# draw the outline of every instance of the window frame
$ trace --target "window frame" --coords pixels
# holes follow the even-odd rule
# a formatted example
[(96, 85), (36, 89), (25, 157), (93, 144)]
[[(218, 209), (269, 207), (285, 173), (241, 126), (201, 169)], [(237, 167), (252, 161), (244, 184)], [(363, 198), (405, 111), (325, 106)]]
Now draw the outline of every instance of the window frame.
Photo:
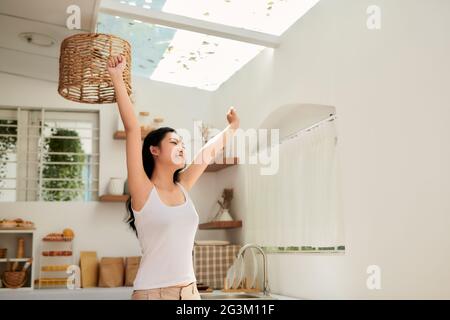
[[(43, 141), (44, 137), (48, 137), (43, 129), (47, 121), (55, 121), (78, 122), (83, 121), (92, 123), (92, 127), (87, 129), (91, 130), (91, 135), (90, 139), (92, 144), (92, 152), (88, 157), (88, 162), (82, 165), (87, 167), (90, 174), (87, 179), (82, 178), (83, 181), (88, 183), (81, 189), (76, 189), (84, 192), (82, 198), (69, 200), (69, 202), (85, 202), (98, 201), (99, 187), (100, 181), (99, 177), (100, 169), (100, 110), (58, 109), (54, 108), (26, 107), (0, 106), (0, 118), (7, 120), (17, 120), (17, 139), (15, 151), (17, 167), (16, 168), (16, 195), (15, 200), (0, 201), (2, 202), (36, 201), (49, 202), (66, 202), (64, 201), (47, 201), (42, 198), (44, 189), (42, 173), (44, 165), (43, 152), (44, 145)], [(61, 128), (76, 129), (85, 129), (82, 127), (67, 127), (61, 126)], [(58, 179), (44, 179), (56, 181)], [(81, 179), (72, 179), (79, 181)], [(81, 139), (86, 138), (82, 136)]]

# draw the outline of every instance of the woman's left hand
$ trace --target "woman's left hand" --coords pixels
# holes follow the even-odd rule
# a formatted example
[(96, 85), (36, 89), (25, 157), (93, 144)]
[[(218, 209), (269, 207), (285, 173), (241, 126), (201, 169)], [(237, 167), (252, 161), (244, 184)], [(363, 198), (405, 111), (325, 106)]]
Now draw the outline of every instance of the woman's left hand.
[(234, 107), (230, 107), (227, 113), (227, 119), (232, 128), (235, 129), (239, 128), (239, 118), (237, 114), (236, 110)]

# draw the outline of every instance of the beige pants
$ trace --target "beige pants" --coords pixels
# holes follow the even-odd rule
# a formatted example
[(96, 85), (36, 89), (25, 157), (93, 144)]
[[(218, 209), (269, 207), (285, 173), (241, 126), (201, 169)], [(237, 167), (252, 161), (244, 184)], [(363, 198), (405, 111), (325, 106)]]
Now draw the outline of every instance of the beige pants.
[(177, 287), (173, 286), (167, 287), (157, 288), (145, 290), (134, 290), (132, 296), (132, 300), (201, 300), (201, 298), (197, 288), (196, 282), (192, 282), (185, 286), (181, 287)]

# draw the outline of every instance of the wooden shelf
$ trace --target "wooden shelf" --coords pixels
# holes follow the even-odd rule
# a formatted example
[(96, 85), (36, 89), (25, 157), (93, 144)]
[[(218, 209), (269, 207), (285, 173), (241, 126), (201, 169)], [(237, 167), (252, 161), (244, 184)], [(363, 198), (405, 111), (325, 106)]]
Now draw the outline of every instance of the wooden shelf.
[(102, 202), (125, 202), (128, 200), (129, 196), (130, 195), (103, 195), (98, 199)]
[[(229, 167), (238, 164), (238, 159), (237, 157), (233, 157), (231, 158), (227, 158), (223, 159), (222, 163), (213, 163), (209, 165), (208, 166), (205, 171), (206, 172), (216, 172), (218, 171)], [(114, 134), (114, 139), (119, 140), (124, 140), (126, 137), (125, 131), (116, 131)], [(148, 131), (141, 130), (141, 138), (144, 139), (148, 133), (152, 131), (153, 130), (146, 130)]]
[[(125, 131), (116, 131), (113, 136), (114, 139), (119, 140), (124, 140), (126, 139), (126, 135)], [(153, 131), (153, 129), (149, 130), (142, 130), (141, 128), (141, 138), (144, 139), (149, 132)]]
[(234, 158), (227, 158), (222, 161), (224, 163), (213, 163), (209, 164), (205, 171), (206, 172), (216, 172), (223, 169), (227, 168), (231, 166), (237, 165), (238, 163), (239, 162), (237, 157), (232, 157)]
[[(230, 158), (224, 159), (222, 164), (212, 163), (205, 169), (205, 172), (216, 172), (223, 169), (233, 166), (239, 163), (237, 156), (232, 158)], [(110, 195), (106, 194), (99, 197), (99, 201), (104, 202), (125, 202), (129, 199), (129, 195)]]
[(43, 238), (42, 241), (45, 242), (69, 242), (73, 241), (73, 237), (72, 239), (62, 239), (54, 240), (50, 240)]
[(236, 221), (216, 221), (205, 223), (199, 224), (199, 229), (225, 229), (238, 228), (242, 227), (242, 220), (238, 220)]
[(14, 288), (0, 287), (0, 292), (11, 292), (26, 291), (30, 291), (34, 290), (34, 288), (30, 286), (25, 286), (18, 288)]
[[(231, 157), (233, 158), (229, 158), (223, 159), (222, 163), (218, 164), (219, 163), (213, 163), (208, 166), (205, 171), (206, 172), (215, 172), (234, 165), (238, 164), (238, 158), (236, 157)], [(114, 134), (114, 139), (118, 140), (122, 140), (126, 139), (126, 135), (125, 131), (116, 131)], [(141, 130), (141, 138), (144, 139), (148, 133), (152, 131), (153, 130)]]
[(5, 258), (1, 258), (0, 261), (1, 262), (26, 262), (30, 259), (32, 258), (7, 258), (9, 259)]
[(25, 228), (0, 228), (0, 233), (34, 233), (35, 229)]

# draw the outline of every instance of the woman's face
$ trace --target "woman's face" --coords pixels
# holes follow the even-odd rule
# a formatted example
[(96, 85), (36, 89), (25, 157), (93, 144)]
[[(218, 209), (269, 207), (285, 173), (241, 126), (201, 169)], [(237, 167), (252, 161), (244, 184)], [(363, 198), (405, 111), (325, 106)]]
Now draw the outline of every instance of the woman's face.
[(185, 159), (185, 149), (184, 144), (181, 137), (177, 133), (173, 132), (168, 132), (162, 140), (159, 147), (151, 147), (152, 152), (156, 159), (156, 161), (159, 161), (163, 164), (174, 165), (178, 168), (184, 168), (186, 160)]

